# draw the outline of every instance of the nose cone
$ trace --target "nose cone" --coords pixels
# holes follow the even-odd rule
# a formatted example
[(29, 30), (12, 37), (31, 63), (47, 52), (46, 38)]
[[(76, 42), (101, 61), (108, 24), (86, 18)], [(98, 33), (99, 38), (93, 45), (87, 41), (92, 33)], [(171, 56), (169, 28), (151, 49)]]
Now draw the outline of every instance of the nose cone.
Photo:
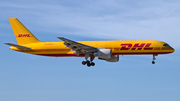
[(172, 51), (172, 53), (175, 52), (175, 49), (171, 47)]
[(172, 53), (176, 50), (175, 49), (171, 47), (168, 47), (165, 49), (171, 53)]
[(161, 50), (168, 53), (172, 53), (175, 52), (175, 49), (168, 44), (164, 42), (162, 42), (162, 45)]
[(170, 53), (172, 53), (176, 50), (174, 48), (170, 47), (162, 47), (161, 49), (165, 52)]

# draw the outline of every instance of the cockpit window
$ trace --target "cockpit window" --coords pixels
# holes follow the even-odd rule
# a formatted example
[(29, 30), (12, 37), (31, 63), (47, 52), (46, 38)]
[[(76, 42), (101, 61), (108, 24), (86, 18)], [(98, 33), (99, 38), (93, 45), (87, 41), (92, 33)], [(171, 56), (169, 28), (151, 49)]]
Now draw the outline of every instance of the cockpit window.
[(163, 44), (163, 46), (167, 47), (171, 47), (171, 46), (167, 44)]

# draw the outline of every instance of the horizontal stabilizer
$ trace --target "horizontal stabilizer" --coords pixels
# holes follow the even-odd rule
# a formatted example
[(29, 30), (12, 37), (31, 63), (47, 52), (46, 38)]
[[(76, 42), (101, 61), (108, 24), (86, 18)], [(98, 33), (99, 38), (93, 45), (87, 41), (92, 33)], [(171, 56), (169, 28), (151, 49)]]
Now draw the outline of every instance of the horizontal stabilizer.
[(4, 43), (4, 44), (15, 47), (20, 49), (24, 49), (27, 50), (31, 49), (31, 48), (23, 46), (10, 43)]

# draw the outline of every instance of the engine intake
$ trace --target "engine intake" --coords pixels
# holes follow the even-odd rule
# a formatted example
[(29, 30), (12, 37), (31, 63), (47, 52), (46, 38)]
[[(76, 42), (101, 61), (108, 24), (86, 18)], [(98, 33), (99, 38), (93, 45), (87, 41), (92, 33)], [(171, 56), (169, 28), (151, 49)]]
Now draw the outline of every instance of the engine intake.
[(106, 59), (110, 59), (112, 56), (112, 50), (110, 49), (99, 49), (98, 52), (93, 53), (95, 54), (93, 55), (99, 57), (97, 58)]

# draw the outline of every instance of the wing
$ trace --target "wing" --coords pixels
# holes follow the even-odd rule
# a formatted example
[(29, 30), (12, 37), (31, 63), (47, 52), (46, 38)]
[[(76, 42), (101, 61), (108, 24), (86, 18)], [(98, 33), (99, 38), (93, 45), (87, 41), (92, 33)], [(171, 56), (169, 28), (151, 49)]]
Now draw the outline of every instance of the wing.
[(58, 38), (63, 41), (64, 41), (64, 46), (65, 44), (67, 48), (68, 47), (71, 49), (77, 51), (75, 52), (78, 56), (79, 55), (83, 53), (89, 53), (98, 51), (98, 48), (97, 48), (90, 46), (80, 43), (74, 41), (61, 37), (56, 37)]
[(27, 50), (31, 49), (31, 48), (23, 46), (10, 43), (3, 43), (10, 46), (16, 47), (20, 49), (24, 49)]

